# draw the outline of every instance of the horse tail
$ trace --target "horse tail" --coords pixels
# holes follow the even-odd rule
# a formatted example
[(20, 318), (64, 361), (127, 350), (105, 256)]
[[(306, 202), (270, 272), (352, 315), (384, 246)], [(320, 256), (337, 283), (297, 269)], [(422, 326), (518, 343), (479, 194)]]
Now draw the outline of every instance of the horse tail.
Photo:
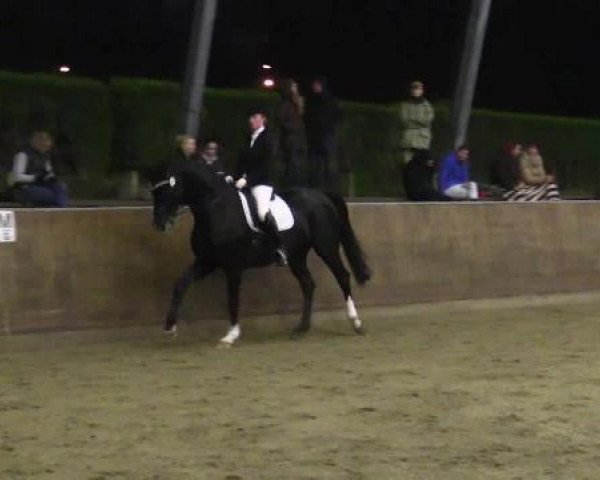
[(372, 271), (366, 262), (365, 255), (351, 225), (347, 206), (342, 196), (336, 193), (328, 192), (326, 194), (335, 207), (341, 220), (340, 229), (341, 241), (344, 252), (355, 278), (359, 285), (365, 284), (372, 277)]

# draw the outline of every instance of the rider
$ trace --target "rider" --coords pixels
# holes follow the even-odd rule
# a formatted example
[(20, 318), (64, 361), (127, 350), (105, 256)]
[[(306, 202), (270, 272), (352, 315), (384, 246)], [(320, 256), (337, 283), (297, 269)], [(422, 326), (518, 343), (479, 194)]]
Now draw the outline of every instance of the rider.
[[(245, 148), (240, 154), (235, 174), (235, 186), (239, 189), (249, 187), (256, 202), (258, 215), (262, 229), (270, 238), (276, 247), (276, 261), (279, 266), (286, 266), (288, 262), (286, 253), (282, 245), (276, 220), (270, 211), (270, 203), (273, 193), (272, 179), (270, 170), (275, 153), (275, 145), (270, 132), (266, 126), (267, 116), (266, 111), (258, 107), (249, 111), (248, 121), (251, 132)], [(233, 177), (227, 177), (226, 181), (233, 182)]]

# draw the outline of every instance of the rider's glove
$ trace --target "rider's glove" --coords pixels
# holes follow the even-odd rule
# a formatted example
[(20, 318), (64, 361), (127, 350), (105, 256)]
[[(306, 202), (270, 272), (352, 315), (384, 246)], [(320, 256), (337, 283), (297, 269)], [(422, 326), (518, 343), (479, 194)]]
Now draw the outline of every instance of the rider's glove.
[(243, 177), (236, 181), (235, 186), (239, 189), (243, 189), (247, 184), (247, 182), (245, 178)]

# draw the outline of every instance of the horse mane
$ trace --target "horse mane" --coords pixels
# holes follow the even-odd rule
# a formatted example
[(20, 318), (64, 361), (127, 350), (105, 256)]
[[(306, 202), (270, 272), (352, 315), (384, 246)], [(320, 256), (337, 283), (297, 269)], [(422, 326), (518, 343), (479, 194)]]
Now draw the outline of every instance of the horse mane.
[(176, 161), (163, 168), (162, 178), (167, 179), (172, 176), (178, 178), (186, 187), (185, 189), (188, 194), (200, 194), (198, 195), (217, 193), (225, 184), (222, 178), (208, 166), (200, 162), (190, 161)]
[(184, 187), (184, 203), (190, 206), (196, 223), (202, 225), (202, 231), (208, 235), (209, 242), (214, 245), (219, 245), (243, 238), (249, 231), (244, 219), (243, 209), (239, 200), (237, 188), (229, 184), (209, 166), (199, 163), (186, 162), (175, 166), (170, 174), (179, 178)]
[(172, 171), (183, 178), (190, 177), (194, 180), (194, 183), (200, 183), (205, 189), (213, 190), (217, 188), (220, 180), (219, 176), (209, 167), (199, 162), (186, 162), (172, 165)]

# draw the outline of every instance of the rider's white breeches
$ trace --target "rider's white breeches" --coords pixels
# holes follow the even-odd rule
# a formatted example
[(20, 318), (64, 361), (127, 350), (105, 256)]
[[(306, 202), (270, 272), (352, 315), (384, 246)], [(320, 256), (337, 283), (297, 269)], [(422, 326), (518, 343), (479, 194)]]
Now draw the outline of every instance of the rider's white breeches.
[(443, 193), (448, 196), (454, 199), (464, 200), (465, 199), (478, 199), (478, 185), (474, 182), (465, 182), (465, 183), (454, 185), (446, 189)]
[(265, 185), (258, 185), (251, 188), (251, 192), (256, 201), (257, 207), (257, 211), (259, 219), (262, 223), (265, 219), (266, 215), (270, 209), (270, 203), (273, 191), (273, 187)]

